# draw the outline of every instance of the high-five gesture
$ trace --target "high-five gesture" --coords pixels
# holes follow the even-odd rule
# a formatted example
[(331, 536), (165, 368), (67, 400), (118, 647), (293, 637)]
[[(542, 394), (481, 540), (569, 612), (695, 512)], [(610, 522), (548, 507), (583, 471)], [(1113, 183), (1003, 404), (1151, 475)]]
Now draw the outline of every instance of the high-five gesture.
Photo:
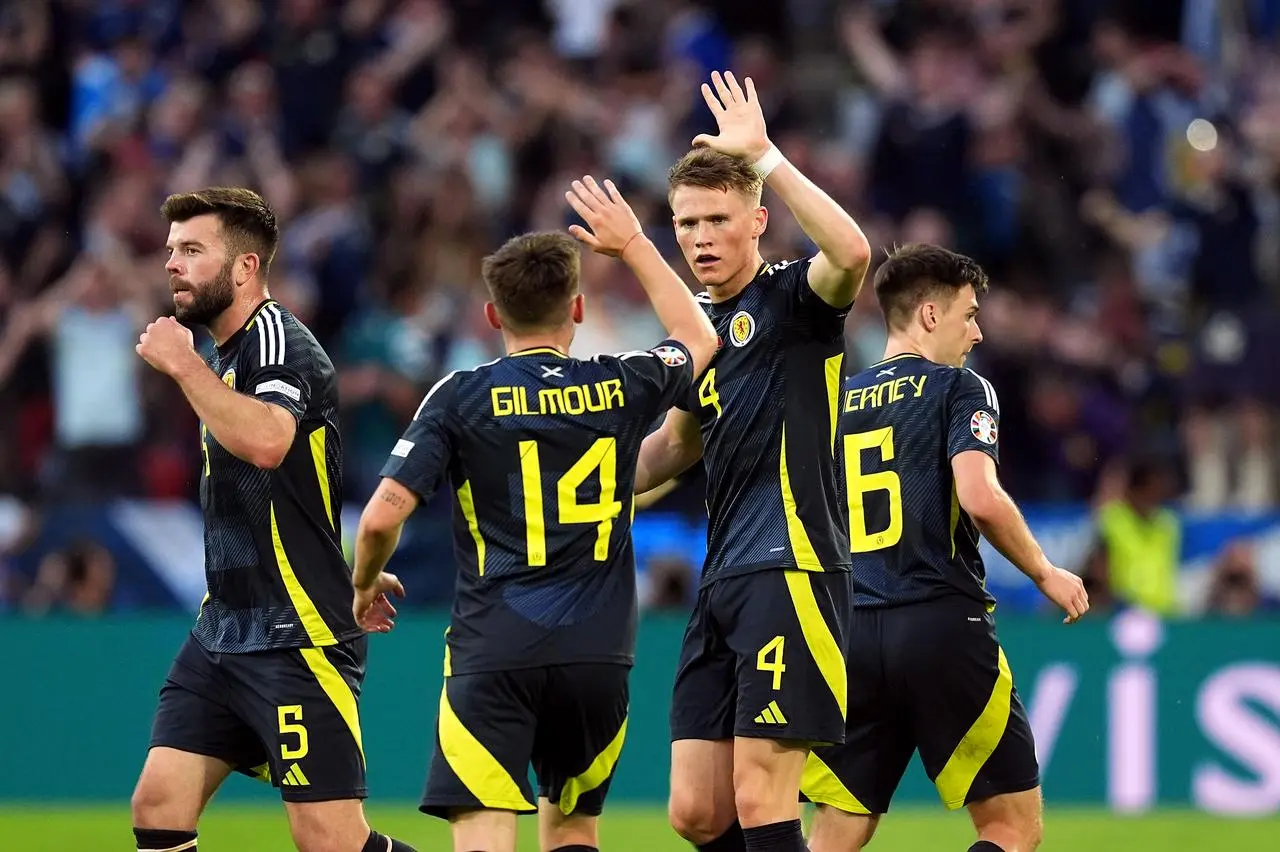
[(712, 84), (703, 83), (700, 90), (717, 123), (719, 133), (714, 136), (700, 134), (693, 139), (693, 147), (709, 147), (728, 155), (739, 157), (753, 163), (769, 151), (771, 144), (766, 132), (765, 120), (752, 79), (748, 76), (744, 80), (746, 89), (745, 93), (732, 73), (727, 71), (722, 75), (717, 71), (712, 73)]
[(641, 224), (631, 208), (611, 180), (605, 180), (603, 188), (588, 174), (580, 180), (573, 181), (571, 190), (565, 193), (566, 200), (588, 225), (590, 230), (575, 224), (568, 229), (571, 235), (598, 253), (619, 258), (630, 241), (642, 233)]

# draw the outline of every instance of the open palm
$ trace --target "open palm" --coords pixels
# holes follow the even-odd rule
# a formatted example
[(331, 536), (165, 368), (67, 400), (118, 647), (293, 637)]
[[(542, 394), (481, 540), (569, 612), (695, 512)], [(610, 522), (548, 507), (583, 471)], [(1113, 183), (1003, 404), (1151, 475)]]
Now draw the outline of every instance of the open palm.
[(714, 71), (712, 75), (712, 84), (703, 83), (701, 89), (704, 99), (716, 120), (719, 132), (714, 136), (700, 134), (692, 140), (694, 147), (709, 147), (720, 152), (754, 162), (766, 153), (770, 147), (763, 114), (753, 82), (750, 77), (744, 78), (745, 92), (732, 73)]

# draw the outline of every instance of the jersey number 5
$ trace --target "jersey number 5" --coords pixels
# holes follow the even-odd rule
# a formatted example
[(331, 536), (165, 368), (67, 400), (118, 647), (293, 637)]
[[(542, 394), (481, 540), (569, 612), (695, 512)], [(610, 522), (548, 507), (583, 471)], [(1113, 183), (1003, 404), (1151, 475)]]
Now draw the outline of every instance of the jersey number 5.
[[(850, 516), (850, 535), (851, 553), (862, 553), (875, 551), (896, 545), (902, 537), (902, 508), (900, 477), (891, 469), (867, 474), (862, 469), (862, 452), (868, 450), (878, 450), (883, 464), (895, 459), (893, 426), (844, 436), (844, 447), (846, 463), (848, 505)], [(867, 495), (879, 491), (886, 493), (888, 504), (887, 528), (874, 532), (868, 532), (865, 501)]]
[[(597, 536), (594, 555), (597, 561), (605, 561), (608, 557), (613, 521), (621, 511), (621, 503), (615, 500), (617, 459), (615, 438), (599, 438), (559, 480), (556, 487), (559, 510), (558, 517), (561, 524), (597, 524)], [(536, 441), (521, 441), (519, 445), (526, 526), (528, 566), (541, 568), (547, 564), (546, 530), (539, 451)], [(596, 503), (579, 503), (577, 493), (584, 480), (598, 469), (601, 496)]]

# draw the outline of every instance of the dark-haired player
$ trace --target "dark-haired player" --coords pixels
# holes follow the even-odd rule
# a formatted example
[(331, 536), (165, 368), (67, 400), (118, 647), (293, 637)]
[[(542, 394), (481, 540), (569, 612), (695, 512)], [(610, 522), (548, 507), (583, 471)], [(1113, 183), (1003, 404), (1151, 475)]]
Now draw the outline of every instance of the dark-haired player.
[[(341, 444), (336, 430), (337, 394), (333, 365), (309, 331), (267, 293), (268, 269), (280, 238), (275, 215), (258, 194), (242, 188), (215, 188), (168, 197), (161, 210), (170, 227), (167, 265), (177, 318), (163, 317), (148, 325), (137, 347), (138, 354), (177, 383), (202, 421), (203, 470), (200, 484), (208, 591), (191, 635), (179, 651), (159, 696), (149, 752), (131, 803), (138, 850), (195, 850), (197, 821), (212, 795), (234, 769), (279, 786), (295, 842), (303, 852), (411, 852), (411, 847), (372, 831), (364, 818), (365, 770), (357, 703), (363, 677), (367, 639), (350, 612), (350, 573), (340, 549)], [(194, 350), (192, 334), (180, 322), (206, 326), (217, 347), (207, 364)], [(384, 598), (379, 612), (392, 612)]]
[[(493, 300), (485, 307), (488, 322), (502, 333), (508, 356), (446, 376), (431, 389), (383, 469), (384, 479), (363, 513), (356, 542), (355, 611), (362, 622), (373, 606), (404, 522), (417, 505), (442, 486), (454, 497), (454, 544), (460, 571), (447, 646), (436, 742), (421, 810), (450, 820), (457, 852), (515, 852), (517, 814), (538, 811), (543, 852), (587, 852), (597, 847), (597, 821), (624, 741), (636, 618), (635, 570), (631, 536), (637, 456), (648, 427), (681, 396), (716, 351), (716, 334), (684, 284), (642, 232), (638, 220), (611, 183), (584, 177), (566, 197), (592, 230), (574, 226), (570, 233), (599, 253), (622, 258), (638, 276), (670, 338), (648, 350), (582, 360), (567, 355), (585, 305), (578, 288), (580, 251), (572, 238), (552, 232), (514, 237), (483, 263), (483, 277)], [(537, 804), (527, 779), (530, 762), (540, 783)]]
[[(833, 457), (836, 397), (843, 371), (844, 321), (863, 280), (870, 252), (865, 236), (846, 212), (795, 168), (769, 141), (753, 82), (717, 72), (702, 93), (718, 124), (719, 135), (699, 138), (669, 174), (669, 196), (678, 243), (706, 294), (699, 297), (724, 343), (708, 370), (643, 446), (637, 492), (657, 487), (703, 458), (707, 475), (708, 549), (699, 596), (684, 639), (671, 708), (672, 764), (670, 818), (677, 832), (703, 850), (803, 850), (798, 789), (811, 745), (843, 739), (846, 693), (842, 637), (848, 598), (847, 514), (841, 507)], [(807, 259), (767, 264), (758, 249), (769, 218), (760, 196), (766, 181), (819, 249)]]
[(978, 297), (987, 290), (987, 276), (973, 260), (932, 245), (912, 245), (894, 250), (875, 275), (875, 289), (890, 333), (883, 360), (845, 381), (839, 404), (838, 450), (846, 479), (852, 557), (853, 607), (848, 624), (849, 705), (845, 743), (813, 752), (802, 791), (819, 806), (809, 842), (813, 852), (849, 852), (868, 843), (916, 749), (946, 808), (968, 807), (980, 838), (970, 852), (1030, 852), (1041, 837), (1041, 799), (1033, 735), (993, 627), (994, 598), (987, 592), (978, 542), (980, 532), (1074, 621), (1089, 609), (1081, 579), (1049, 562), (996, 477), (1000, 405), (991, 383), (963, 365), (971, 348), (983, 339), (977, 323)]

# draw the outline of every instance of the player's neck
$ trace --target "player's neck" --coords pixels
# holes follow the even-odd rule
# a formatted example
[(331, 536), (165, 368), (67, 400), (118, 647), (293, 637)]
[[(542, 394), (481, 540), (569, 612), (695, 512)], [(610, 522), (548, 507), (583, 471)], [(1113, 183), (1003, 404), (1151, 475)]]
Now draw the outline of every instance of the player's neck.
[(504, 342), (507, 354), (511, 355), (521, 352), (536, 349), (552, 349), (563, 355), (568, 356), (571, 343), (571, 337), (563, 333), (520, 334), (519, 336), (504, 333)]
[(713, 303), (726, 301), (739, 295), (755, 278), (764, 262), (758, 250), (753, 253), (750, 261), (739, 270), (736, 274), (723, 284), (706, 286)]
[(254, 292), (238, 295), (231, 305), (214, 319), (207, 327), (207, 329), (215, 344), (220, 347), (240, 330), (246, 324), (262, 301), (271, 298), (265, 287)]
[(887, 342), (881, 361), (885, 361), (908, 354), (919, 356), (928, 360), (934, 360), (924, 346), (909, 337), (891, 334)]

